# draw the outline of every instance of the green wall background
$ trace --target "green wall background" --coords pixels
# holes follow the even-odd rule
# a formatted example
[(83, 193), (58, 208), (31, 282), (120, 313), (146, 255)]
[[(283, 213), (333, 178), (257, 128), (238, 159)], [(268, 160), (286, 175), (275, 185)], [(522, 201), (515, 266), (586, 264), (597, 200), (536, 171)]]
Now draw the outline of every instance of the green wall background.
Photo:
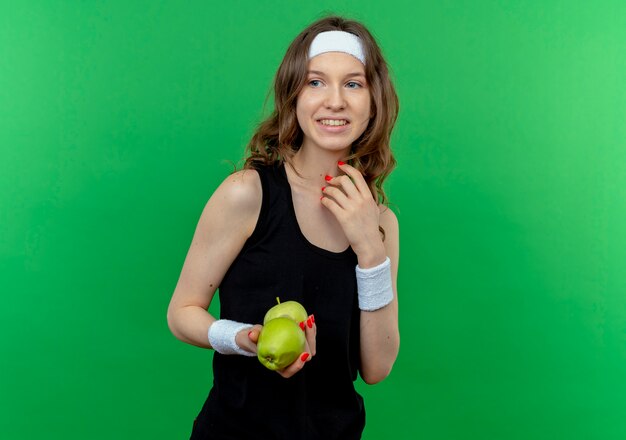
[(624, 1), (359, 1), (342, 2), (68, 1), (0, 1), (0, 242), (2, 306), (0, 310), (0, 437), (7, 439), (186, 438), (209, 388), (211, 352), (179, 343), (168, 331), (165, 312), (201, 210), (214, 188), (231, 170), (259, 118), (274, 73), (292, 37), (327, 10), (362, 19), (378, 37), (395, 74), (402, 110), (393, 142), (399, 163), (387, 189), (401, 224), (400, 312), (401, 352), (391, 377), (373, 388), (358, 382), (369, 409), (364, 439), (626, 439), (626, 114)]

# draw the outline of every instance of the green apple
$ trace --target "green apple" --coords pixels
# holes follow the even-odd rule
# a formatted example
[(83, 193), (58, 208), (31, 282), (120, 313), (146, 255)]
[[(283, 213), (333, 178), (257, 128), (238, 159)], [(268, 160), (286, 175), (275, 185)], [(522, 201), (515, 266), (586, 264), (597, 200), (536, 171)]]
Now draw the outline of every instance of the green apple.
[(260, 362), (267, 368), (271, 370), (279, 370), (288, 366), (296, 360), (300, 354), (304, 352), (306, 347), (306, 341), (304, 333), (298, 324), (290, 318), (282, 317), (278, 317), (267, 322), (262, 329), (259, 335), (257, 343), (257, 356)]
[(288, 301), (281, 303), (278, 297), (277, 299), (278, 304), (268, 310), (263, 321), (264, 326), (268, 321), (280, 317), (287, 317), (298, 323), (308, 320), (308, 315), (304, 307), (299, 303), (295, 301)]

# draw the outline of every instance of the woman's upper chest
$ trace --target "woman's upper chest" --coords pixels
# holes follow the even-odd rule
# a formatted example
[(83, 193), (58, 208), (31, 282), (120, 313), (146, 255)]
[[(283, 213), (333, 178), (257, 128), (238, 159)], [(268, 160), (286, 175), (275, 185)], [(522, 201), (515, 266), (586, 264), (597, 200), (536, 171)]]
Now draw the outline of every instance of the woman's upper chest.
[(293, 205), (297, 222), (301, 232), (308, 241), (314, 245), (332, 252), (341, 252), (346, 250), (349, 244), (339, 223), (331, 212), (322, 205), (320, 201), (321, 193), (321, 187), (319, 193), (308, 188), (297, 185), (292, 185), (291, 189)]

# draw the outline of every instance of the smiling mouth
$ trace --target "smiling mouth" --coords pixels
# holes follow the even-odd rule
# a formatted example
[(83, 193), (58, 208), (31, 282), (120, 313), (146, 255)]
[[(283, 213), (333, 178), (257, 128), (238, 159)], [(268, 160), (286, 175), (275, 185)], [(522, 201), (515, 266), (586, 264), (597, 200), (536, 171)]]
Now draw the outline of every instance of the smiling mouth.
[(349, 121), (348, 121), (344, 119), (320, 119), (322, 120), (318, 120), (318, 122), (325, 126), (344, 126), (349, 124)]

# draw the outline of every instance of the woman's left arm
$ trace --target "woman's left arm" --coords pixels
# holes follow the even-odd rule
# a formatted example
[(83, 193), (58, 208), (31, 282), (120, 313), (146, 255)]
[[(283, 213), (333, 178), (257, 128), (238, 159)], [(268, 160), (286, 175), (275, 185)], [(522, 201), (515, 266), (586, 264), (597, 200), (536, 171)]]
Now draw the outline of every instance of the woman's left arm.
[[(391, 279), (393, 294), (393, 298), (389, 304), (375, 311), (360, 311), (360, 329), (361, 375), (364, 381), (369, 384), (375, 384), (386, 378), (390, 372), (397, 357), (399, 349), (399, 338), (397, 286), (398, 260), (399, 256), (399, 229), (396, 215), (387, 207), (381, 205), (380, 214), (380, 223), (385, 233), (384, 247), (386, 255), (390, 260)], [(359, 267), (366, 268), (359, 263)], [(382, 256), (383, 261), (386, 256)]]
[[(341, 225), (352, 248), (357, 255), (359, 269), (371, 269), (390, 259), (391, 282), (393, 294), (391, 302), (373, 311), (361, 311), (360, 324), (361, 376), (368, 385), (378, 383), (388, 376), (397, 357), (399, 348), (398, 309), (396, 281), (398, 269), (399, 247), (399, 230), (396, 216), (389, 208), (377, 205), (361, 173), (349, 165), (340, 163), (339, 168), (347, 175), (335, 177), (327, 182), (331, 185), (326, 187), (321, 201), (323, 205), (333, 213)], [(379, 231), (381, 225), (385, 232), (384, 241)]]

